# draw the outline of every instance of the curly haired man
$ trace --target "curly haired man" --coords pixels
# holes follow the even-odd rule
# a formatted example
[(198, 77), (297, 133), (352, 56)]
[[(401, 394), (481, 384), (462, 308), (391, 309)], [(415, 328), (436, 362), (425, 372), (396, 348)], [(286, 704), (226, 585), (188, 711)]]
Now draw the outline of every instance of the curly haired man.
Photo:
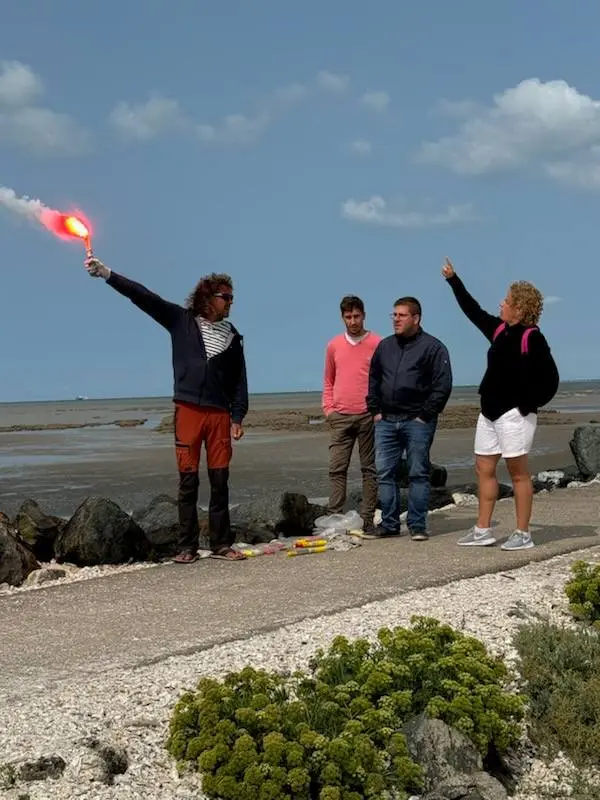
[(184, 307), (165, 300), (142, 285), (114, 272), (95, 257), (89, 257), (84, 264), (91, 277), (103, 277), (107, 284), (123, 295), (167, 330), (171, 335), (174, 378), (175, 428), (175, 445), (179, 476), (178, 508), (179, 516), (179, 551), (174, 560), (178, 563), (188, 564), (197, 560), (199, 533), (197, 510), (201, 445), (205, 445), (210, 492), (209, 511), (209, 537), (213, 556), (229, 561), (241, 560), (246, 557), (233, 549), (234, 535), (231, 529), (229, 513), (229, 467), (232, 455), (231, 439), (238, 440), (243, 436), (242, 423), (248, 409), (248, 395), (245, 360), (242, 336), (227, 319), (234, 298), (231, 277), (225, 274), (212, 274), (202, 278), (188, 297)]

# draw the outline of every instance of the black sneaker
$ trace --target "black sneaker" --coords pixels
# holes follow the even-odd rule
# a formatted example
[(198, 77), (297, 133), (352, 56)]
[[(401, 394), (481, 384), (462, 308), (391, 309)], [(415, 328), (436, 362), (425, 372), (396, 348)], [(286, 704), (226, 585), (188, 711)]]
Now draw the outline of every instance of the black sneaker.
[(386, 538), (400, 536), (400, 530), (390, 530), (380, 525), (373, 528), (373, 533), (375, 537), (380, 538)]
[(429, 537), (428, 533), (424, 530), (409, 530), (411, 541), (428, 541)]

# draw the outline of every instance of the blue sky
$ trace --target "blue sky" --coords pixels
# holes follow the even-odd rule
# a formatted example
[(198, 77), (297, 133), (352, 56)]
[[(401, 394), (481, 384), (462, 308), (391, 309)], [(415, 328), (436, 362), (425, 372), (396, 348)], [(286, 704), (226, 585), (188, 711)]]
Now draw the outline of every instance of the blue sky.
[[(171, 300), (182, 301), (201, 275), (216, 269), (233, 274), (236, 298), (232, 319), (244, 335), (251, 392), (320, 389), (325, 343), (340, 330), (338, 304), (342, 295), (353, 292), (365, 298), (370, 328), (389, 334), (392, 301), (401, 294), (416, 294), (424, 305), (424, 327), (449, 345), (457, 384), (477, 382), (483, 370), (486, 343), (460, 314), (438, 270), (447, 254), (480, 303), (494, 311), (511, 279), (531, 279), (549, 299), (541, 322), (565, 380), (600, 376), (596, 344), (600, 339), (598, 244), (600, 201), (600, 5), (582, 0), (420, 2), (333, 0), (302, 3), (182, 0), (169, 4), (158, 0), (46, 3), (24, 0), (3, 7), (0, 34), (0, 186), (63, 210), (79, 205), (95, 224), (95, 253), (118, 272), (140, 281)], [(122, 297), (83, 271), (83, 247), (58, 240), (6, 204), (0, 207), (1, 400), (170, 394), (172, 384), (169, 335)]]

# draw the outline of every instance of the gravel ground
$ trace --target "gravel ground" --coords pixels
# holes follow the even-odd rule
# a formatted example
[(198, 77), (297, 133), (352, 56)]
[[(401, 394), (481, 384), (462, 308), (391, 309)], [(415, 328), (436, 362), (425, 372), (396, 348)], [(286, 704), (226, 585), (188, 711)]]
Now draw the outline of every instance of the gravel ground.
[[(561, 622), (569, 619), (562, 590), (571, 564), (575, 559), (600, 560), (600, 546), (515, 570), (451, 583), (446, 586), (410, 592), (330, 616), (313, 619), (245, 640), (231, 642), (202, 652), (138, 668), (101, 673), (86, 682), (65, 682), (52, 694), (33, 693), (0, 701), (0, 765), (58, 754), (68, 764), (62, 778), (18, 784), (3, 794), (9, 800), (27, 796), (32, 800), (65, 800), (72, 797), (93, 800), (165, 800), (203, 797), (197, 776), (179, 777), (164, 747), (170, 711), (183, 690), (194, 686), (201, 675), (219, 676), (249, 664), (270, 669), (291, 669), (305, 666), (309, 657), (318, 647), (327, 645), (337, 634), (372, 637), (380, 627), (408, 624), (413, 614), (433, 616), (482, 639), (490, 650), (514, 662), (515, 654), (510, 641), (524, 615), (539, 613)], [(91, 737), (127, 751), (130, 767), (109, 786), (98, 782), (98, 758), (81, 740)], [(551, 769), (535, 761), (531, 774), (514, 800), (537, 800), (542, 785), (555, 785), (560, 774), (569, 775), (569, 764), (560, 759)]]

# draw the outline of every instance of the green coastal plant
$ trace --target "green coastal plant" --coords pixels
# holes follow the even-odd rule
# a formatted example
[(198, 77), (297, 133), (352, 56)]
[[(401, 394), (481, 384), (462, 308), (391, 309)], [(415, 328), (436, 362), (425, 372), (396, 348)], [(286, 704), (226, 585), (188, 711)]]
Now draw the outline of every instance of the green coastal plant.
[(431, 619), (415, 619), (411, 629), (381, 630), (375, 643), (338, 637), (327, 651), (319, 651), (310, 664), (310, 671), (286, 677), (248, 667), (221, 680), (202, 678), (195, 692), (188, 692), (178, 701), (173, 714), (167, 748), (182, 766), (189, 765), (203, 773), (203, 790), (208, 796), (225, 800), (354, 800), (384, 797), (392, 788), (399, 799), (421, 790), (421, 768), (411, 760), (401, 725), (421, 711), (438, 717), (466, 733), (484, 753), (491, 744), (500, 751), (518, 739), (523, 701), (505, 691), (508, 672), (502, 661), (489, 655), (481, 643)]
[(596, 627), (600, 628), (600, 564), (593, 565), (582, 560), (577, 560), (570, 569), (574, 576), (565, 584), (565, 592), (569, 600), (569, 608), (575, 618), (589, 622)]
[(568, 629), (545, 623), (521, 626), (515, 638), (515, 646), (520, 657), (520, 671), (525, 683), (525, 689), (529, 703), (528, 713), (532, 739), (548, 757), (553, 757), (561, 750), (579, 767), (600, 767), (600, 639), (595, 631), (588, 628)]

